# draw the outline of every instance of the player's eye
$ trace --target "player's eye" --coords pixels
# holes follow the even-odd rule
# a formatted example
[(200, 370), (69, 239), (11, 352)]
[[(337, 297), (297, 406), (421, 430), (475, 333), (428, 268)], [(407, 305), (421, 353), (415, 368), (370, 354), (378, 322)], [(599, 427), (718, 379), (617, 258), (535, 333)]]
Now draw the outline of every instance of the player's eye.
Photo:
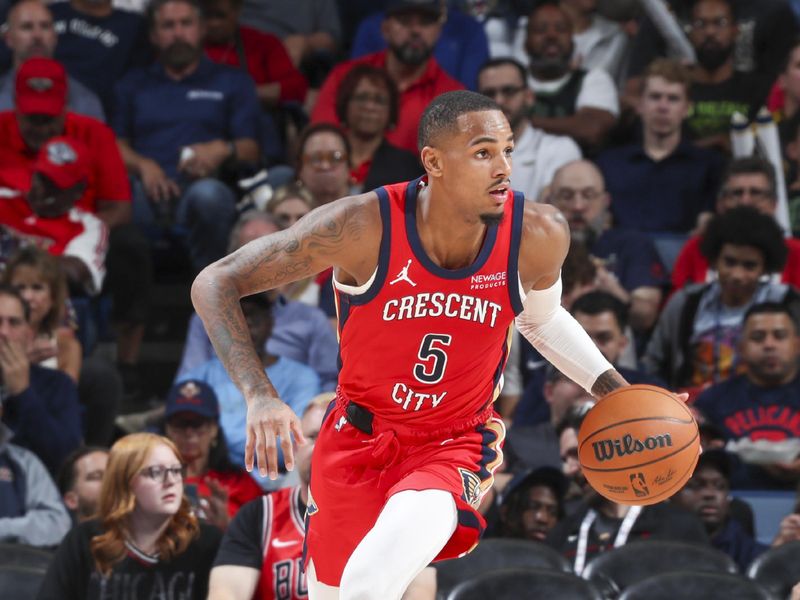
[(511, 156), (513, 154), (514, 148), (512, 147), (507, 147), (504, 151), (507, 156)]
[(482, 150), (478, 150), (475, 154), (476, 157), (481, 158), (485, 158), (489, 155), (487, 150), (483, 149)]

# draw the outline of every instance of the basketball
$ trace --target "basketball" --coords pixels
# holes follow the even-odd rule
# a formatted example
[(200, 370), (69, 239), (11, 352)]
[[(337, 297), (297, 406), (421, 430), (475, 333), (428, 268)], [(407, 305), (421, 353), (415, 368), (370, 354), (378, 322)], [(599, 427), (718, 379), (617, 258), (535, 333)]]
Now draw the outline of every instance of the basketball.
[(579, 458), (585, 478), (597, 492), (608, 499), (621, 504), (638, 505), (649, 505), (665, 500), (680, 490), (692, 474), (700, 453), (700, 439), (697, 423), (684, 403), (669, 391), (651, 385), (632, 385), (614, 391), (603, 398), (586, 414), (578, 435)]

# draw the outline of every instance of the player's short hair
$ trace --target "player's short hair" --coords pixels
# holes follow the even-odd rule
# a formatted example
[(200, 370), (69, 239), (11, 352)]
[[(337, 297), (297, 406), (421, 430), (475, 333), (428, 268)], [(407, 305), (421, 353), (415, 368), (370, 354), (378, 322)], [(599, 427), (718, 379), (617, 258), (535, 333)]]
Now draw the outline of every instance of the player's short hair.
[(758, 156), (750, 156), (733, 159), (728, 163), (721, 179), (722, 183), (719, 190), (719, 194), (722, 195), (728, 181), (734, 176), (743, 175), (762, 174), (768, 181), (772, 200), (776, 202), (777, 192), (775, 170), (770, 162)]
[(438, 96), (427, 106), (421, 117), (418, 129), (418, 150), (426, 146), (432, 146), (441, 135), (450, 133), (456, 128), (458, 119), (461, 115), (473, 112), (494, 111), (502, 111), (499, 105), (493, 100), (481, 94), (465, 90), (459, 90), (445, 93)]
[(18, 300), (22, 307), (25, 320), (28, 324), (30, 321), (30, 307), (26, 300), (22, 296), (15, 288), (7, 284), (0, 284), (0, 296), (9, 296)]
[(659, 77), (670, 83), (676, 83), (682, 85), (688, 100), (691, 87), (691, 74), (688, 68), (676, 60), (667, 58), (656, 58), (647, 67), (643, 75), (642, 91), (646, 87), (647, 83), (650, 78)]
[(628, 311), (626, 305), (616, 297), (604, 291), (592, 291), (578, 297), (573, 303), (571, 309), (571, 314), (583, 313), (591, 316), (595, 316), (607, 312), (611, 312), (615, 318), (620, 330), (624, 332), (627, 325), (628, 315)]
[(701, 252), (712, 265), (717, 260), (724, 244), (753, 247), (761, 251), (764, 258), (765, 273), (780, 272), (784, 267), (788, 253), (784, 240), (783, 232), (773, 217), (764, 214), (749, 206), (740, 206), (729, 210), (723, 214), (715, 216), (709, 223), (701, 243)]
[(479, 75), (488, 69), (506, 66), (510, 66), (517, 70), (520, 77), (520, 80), (525, 87), (527, 87), (527, 73), (525, 67), (516, 59), (509, 57), (500, 57), (487, 60), (480, 68), (478, 74)]
[(97, 446), (82, 446), (75, 450), (66, 457), (58, 472), (56, 482), (59, 491), (62, 496), (73, 489), (76, 481), (77, 475), (75, 466), (81, 459), (90, 454), (97, 452), (108, 454), (108, 448)]
[(782, 314), (787, 316), (791, 322), (796, 335), (798, 332), (798, 326), (795, 315), (792, 312), (785, 304), (777, 302), (761, 302), (753, 305), (746, 311), (742, 321), (743, 327), (752, 316), (764, 314)]

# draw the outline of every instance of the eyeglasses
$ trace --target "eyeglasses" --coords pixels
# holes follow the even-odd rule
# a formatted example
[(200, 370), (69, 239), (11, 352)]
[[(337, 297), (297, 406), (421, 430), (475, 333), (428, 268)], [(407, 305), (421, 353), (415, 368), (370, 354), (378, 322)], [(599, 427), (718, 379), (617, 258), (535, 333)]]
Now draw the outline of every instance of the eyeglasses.
[(768, 189), (751, 187), (750, 188), (742, 187), (730, 188), (724, 189), (722, 193), (725, 197), (739, 199), (743, 198), (746, 195), (758, 200), (767, 199), (772, 199), (773, 196), (771, 190)]
[(355, 103), (364, 105), (370, 102), (379, 106), (384, 107), (388, 106), (390, 101), (389, 97), (381, 94), (371, 94), (366, 92), (364, 93), (353, 94), (350, 100)]
[(154, 465), (143, 469), (142, 468), (141, 474), (154, 481), (166, 483), (167, 481), (168, 475), (172, 475), (174, 479), (183, 480), (185, 473), (185, 466), (179, 465), (169, 467), (162, 465)]
[(501, 95), (504, 98), (509, 98), (526, 89), (525, 86), (519, 86), (507, 85), (495, 88), (485, 88), (480, 91), (481, 94), (490, 98), (494, 98)]
[(319, 168), (326, 164), (330, 166), (337, 166), (346, 163), (348, 158), (346, 153), (338, 150), (334, 151), (321, 151), (309, 153), (303, 155), (303, 162), (317, 168)]
[(603, 196), (604, 192), (595, 188), (588, 187), (581, 190), (566, 188), (562, 188), (553, 194), (553, 199), (557, 202), (573, 202), (578, 195), (584, 200), (590, 202), (597, 200)]
[(717, 17), (719, 18), (707, 19), (696, 19), (691, 22), (691, 29), (696, 30), (701, 30), (712, 26), (717, 29), (727, 28), (731, 23), (730, 19), (726, 17)]

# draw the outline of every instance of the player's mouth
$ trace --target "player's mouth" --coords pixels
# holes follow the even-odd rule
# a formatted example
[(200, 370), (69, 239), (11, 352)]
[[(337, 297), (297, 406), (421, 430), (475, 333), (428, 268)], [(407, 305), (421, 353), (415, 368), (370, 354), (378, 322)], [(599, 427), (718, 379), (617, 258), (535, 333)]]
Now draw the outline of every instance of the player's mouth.
[(507, 184), (502, 184), (502, 185), (489, 189), (489, 194), (493, 197), (498, 204), (502, 204), (506, 202), (509, 197), (510, 189)]

